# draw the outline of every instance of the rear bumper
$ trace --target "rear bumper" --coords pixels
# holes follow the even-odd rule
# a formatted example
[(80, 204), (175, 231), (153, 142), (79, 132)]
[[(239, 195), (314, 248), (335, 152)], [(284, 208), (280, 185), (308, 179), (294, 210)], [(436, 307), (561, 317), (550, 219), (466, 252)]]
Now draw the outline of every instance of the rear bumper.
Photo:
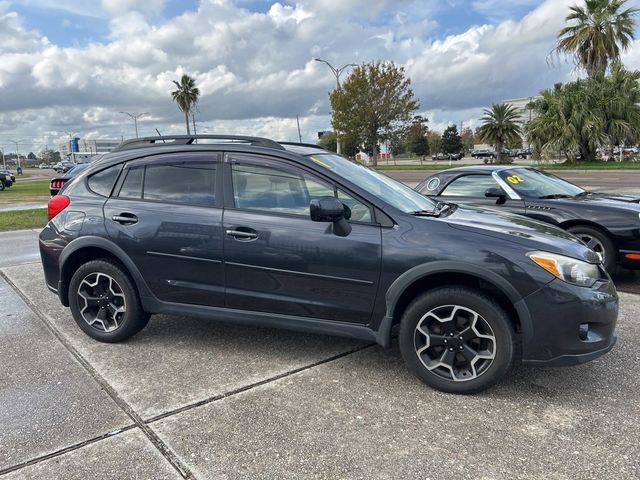
[(640, 251), (636, 250), (626, 250), (620, 249), (618, 255), (619, 261), (619, 265), (625, 268), (636, 269), (640, 269)]
[(567, 366), (588, 362), (610, 351), (616, 343), (615, 329), (618, 312), (618, 297), (612, 281), (608, 279), (596, 283), (592, 288), (574, 286), (558, 280), (554, 280), (541, 289), (522, 300), (531, 314), (530, 325), (523, 325), (522, 346), (522, 362), (527, 365), (544, 366)]

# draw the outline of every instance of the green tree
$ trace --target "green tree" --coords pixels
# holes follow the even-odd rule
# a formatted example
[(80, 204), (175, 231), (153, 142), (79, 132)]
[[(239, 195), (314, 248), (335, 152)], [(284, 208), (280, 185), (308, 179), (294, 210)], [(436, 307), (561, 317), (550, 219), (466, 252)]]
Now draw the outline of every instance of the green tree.
[(195, 85), (195, 80), (187, 74), (183, 74), (179, 82), (174, 80), (173, 83), (176, 85), (177, 89), (171, 93), (173, 101), (177, 103), (179, 109), (184, 113), (187, 135), (190, 135), (189, 117), (190, 113), (197, 103), (200, 95), (200, 91)]
[(610, 65), (620, 62), (621, 53), (627, 50), (634, 38), (636, 23), (635, 17), (638, 12), (636, 8), (625, 8), (628, 0), (585, 0), (583, 6), (572, 6), (566, 20), (570, 24), (561, 30), (558, 36), (557, 53), (572, 56), (579, 67), (585, 70), (588, 76), (592, 78), (599, 74), (604, 74)]
[(429, 147), (429, 151), (436, 154), (441, 152), (442, 142), (442, 136), (438, 132), (430, 131), (427, 134), (428, 143)]
[(355, 67), (343, 85), (330, 93), (330, 99), (333, 113), (332, 124), (334, 129), (356, 139), (358, 144), (363, 144), (371, 156), (373, 164), (377, 165), (378, 144), (407, 126), (412, 114), (419, 106), (411, 88), (411, 82), (405, 75), (404, 68), (398, 67), (392, 62), (385, 63), (379, 62), (365, 64)]
[(37, 159), (36, 155), (32, 152), (29, 152), (27, 156), (28, 159), (31, 160), (35, 160)]
[(570, 163), (577, 160), (592, 161), (596, 159), (596, 152), (599, 147), (638, 142), (640, 135), (640, 84), (640, 72), (628, 72), (619, 65), (615, 65), (610, 76), (599, 74), (595, 77), (565, 84), (556, 84), (554, 88), (543, 91), (540, 99), (533, 102), (534, 111), (538, 114), (527, 127), (527, 138), (536, 150), (547, 155), (563, 154)]
[(428, 131), (428, 119), (418, 115), (414, 117), (407, 130), (406, 139), (407, 149), (413, 154), (421, 157), (422, 161), (429, 153), (429, 142), (427, 137)]
[(470, 152), (474, 147), (475, 142), (475, 138), (473, 130), (469, 127), (464, 127), (461, 134), (461, 138), (463, 146), (465, 152)]
[(442, 149), (443, 153), (456, 154), (461, 152), (463, 148), (462, 141), (460, 136), (456, 125), (451, 125), (445, 129), (442, 135)]
[[(334, 131), (330, 131), (324, 133), (319, 139), (317, 143), (318, 145), (328, 151), (337, 152), (337, 137)], [(343, 149), (342, 154), (350, 157), (354, 157), (358, 150), (358, 146), (354, 138), (343, 134), (341, 140)]]
[[(478, 132), (480, 136), (481, 140), (494, 146), (496, 150), (497, 162), (502, 164), (503, 160), (502, 151), (505, 145), (521, 135), (521, 129), (517, 122), (518, 116), (517, 110), (512, 105), (502, 104), (495, 104), (489, 109), (484, 109), (484, 115), (481, 120), (482, 122)], [(507, 157), (506, 161), (510, 161)]]

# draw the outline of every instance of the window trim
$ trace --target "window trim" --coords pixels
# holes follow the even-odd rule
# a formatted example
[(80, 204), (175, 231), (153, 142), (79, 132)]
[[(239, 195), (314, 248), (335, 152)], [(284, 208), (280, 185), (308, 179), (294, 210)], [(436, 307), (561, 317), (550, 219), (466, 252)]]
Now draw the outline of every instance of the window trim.
[(228, 152), (224, 156), (225, 173), (224, 171), (225, 197), (224, 208), (235, 211), (274, 216), (282, 216), (290, 218), (305, 219), (311, 221), (309, 216), (269, 210), (264, 210), (245, 208), (238, 208), (235, 204), (235, 194), (233, 186), (232, 167), (235, 164), (242, 164), (253, 165), (259, 167), (278, 167), (282, 166), (289, 169), (302, 172), (314, 178), (317, 178), (332, 187), (337, 199), (337, 190), (339, 189), (346, 193), (369, 209), (371, 221), (367, 222), (349, 220), (350, 224), (358, 225), (381, 226), (377, 221), (375, 213), (375, 208), (370, 202), (363, 200), (360, 195), (356, 195), (344, 186), (325, 176), (303, 165), (295, 164), (279, 158), (266, 155), (246, 153)]

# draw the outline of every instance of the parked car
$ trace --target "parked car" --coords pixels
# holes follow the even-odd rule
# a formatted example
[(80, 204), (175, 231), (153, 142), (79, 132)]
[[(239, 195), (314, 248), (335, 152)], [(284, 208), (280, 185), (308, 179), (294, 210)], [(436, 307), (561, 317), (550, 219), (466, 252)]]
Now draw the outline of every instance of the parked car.
[(89, 163), (76, 165), (61, 176), (53, 178), (50, 182), (50, 194), (52, 197), (58, 194), (60, 190), (64, 185), (68, 181), (86, 169), (91, 164)]
[(16, 182), (16, 178), (14, 174), (10, 171), (5, 169), (0, 169), (0, 174), (5, 174), (3, 175), (7, 176), (10, 181), (10, 184), (6, 185), (9, 187)]
[(516, 215), (437, 202), (384, 175), (315, 146), (284, 143), (254, 137), (203, 135), (130, 139), (67, 183), (48, 204), (49, 222), (40, 235), (39, 244), (46, 282), (85, 333), (102, 342), (119, 342), (141, 331), (154, 313), (185, 315), (367, 340), (388, 347), (397, 333), (401, 353), (409, 369), (428, 385), (447, 392), (468, 393), (484, 390), (502, 377), (515, 359), (529, 365), (568, 365), (589, 361), (614, 347), (618, 300), (614, 285), (602, 267), (599, 256), (573, 236), (560, 229)]
[(474, 158), (478, 159), (482, 158), (487, 159), (494, 159), (496, 158), (496, 154), (495, 150), (485, 149), (480, 149), (476, 150), (473, 150), (471, 156)]
[(618, 266), (633, 268), (640, 268), (640, 241), (639, 232), (640, 197), (615, 194), (589, 192), (561, 178), (534, 168), (517, 166), (476, 166), (452, 169), (432, 176), (416, 186), (417, 191), (441, 201), (453, 202), (460, 204), (498, 209), (526, 216), (561, 228), (575, 235), (603, 258), (604, 267), (611, 273)]
[(462, 159), (463, 155), (460, 153), (454, 154), (456, 153), (439, 153), (432, 155), (432, 160), (436, 161), (439, 160), (452, 160), (456, 161)]
[(54, 170), (58, 173), (65, 173), (71, 169), (77, 164), (73, 162), (64, 161), (59, 163), (54, 167)]
[(0, 171), (0, 191), (2, 191), (6, 188), (8, 188), (12, 186), (14, 182), (13, 182), (12, 178), (16, 178), (9, 173), (11, 172), (6, 171), (2, 170), (4, 171)]

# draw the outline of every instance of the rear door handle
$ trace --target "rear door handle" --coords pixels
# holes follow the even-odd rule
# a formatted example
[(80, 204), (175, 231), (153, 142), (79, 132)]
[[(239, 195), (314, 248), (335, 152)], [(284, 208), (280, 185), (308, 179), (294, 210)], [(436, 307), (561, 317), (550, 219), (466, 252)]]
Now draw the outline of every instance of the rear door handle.
[(119, 223), (123, 225), (129, 225), (134, 224), (138, 222), (138, 218), (136, 215), (129, 213), (125, 212), (118, 215), (116, 215), (112, 216), (112, 220)]
[(227, 229), (225, 233), (229, 236), (233, 237), (239, 240), (250, 240), (258, 238), (258, 233), (249, 229), (243, 230), (237, 230)]

